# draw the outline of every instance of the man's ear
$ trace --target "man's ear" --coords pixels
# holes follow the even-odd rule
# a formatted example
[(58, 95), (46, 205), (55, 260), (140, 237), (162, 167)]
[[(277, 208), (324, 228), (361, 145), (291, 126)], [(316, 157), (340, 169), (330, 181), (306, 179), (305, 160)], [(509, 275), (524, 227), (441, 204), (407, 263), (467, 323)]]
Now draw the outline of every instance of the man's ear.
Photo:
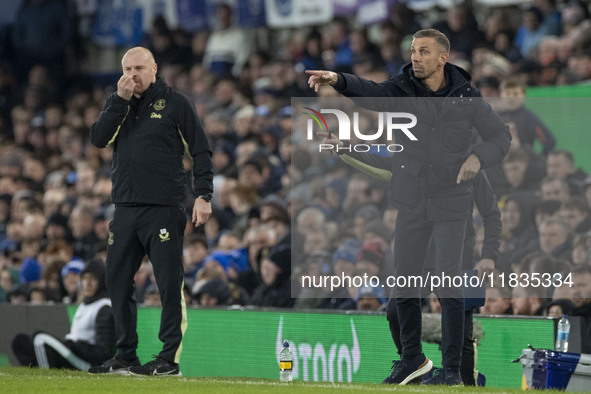
[(449, 55), (448, 53), (441, 53), (440, 58), (440, 65), (445, 65), (445, 63), (447, 63)]

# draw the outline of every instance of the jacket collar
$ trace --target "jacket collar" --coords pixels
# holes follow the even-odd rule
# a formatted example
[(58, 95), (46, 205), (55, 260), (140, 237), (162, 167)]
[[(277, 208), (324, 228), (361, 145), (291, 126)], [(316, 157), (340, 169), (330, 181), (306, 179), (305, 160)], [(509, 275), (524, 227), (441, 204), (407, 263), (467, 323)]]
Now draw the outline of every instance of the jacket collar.
[[(444, 70), (445, 74), (451, 76), (451, 86), (449, 90), (450, 94), (459, 88), (469, 83), (471, 79), (470, 73), (460, 67), (450, 63), (445, 63)], [(406, 93), (410, 95), (414, 94), (416, 92), (413, 80), (417, 80), (416, 79), (412, 70), (412, 64), (408, 63), (403, 68), (402, 73), (401, 73), (393, 78), (394, 84)]]
[(162, 90), (166, 88), (167, 86), (163, 78), (157, 76), (155, 82), (150, 84), (148, 88), (145, 91), (139, 100), (143, 100), (146, 98), (152, 98), (156, 96), (161, 94)]

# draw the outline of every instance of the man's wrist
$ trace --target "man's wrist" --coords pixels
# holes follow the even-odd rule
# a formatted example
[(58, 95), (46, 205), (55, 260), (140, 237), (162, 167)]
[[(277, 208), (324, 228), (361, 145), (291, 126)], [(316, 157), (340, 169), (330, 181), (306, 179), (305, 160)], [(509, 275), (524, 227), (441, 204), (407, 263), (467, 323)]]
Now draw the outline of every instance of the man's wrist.
[(197, 199), (201, 199), (209, 203), (211, 201), (212, 197), (212, 193), (208, 192), (208, 193), (199, 194), (197, 197)]
[(340, 76), (339, 73), (335, 73), (336, 75), (336, 79), (334, 83), (330, 85), (334, 88), (334, 89), (338, 91), (343, 90), (346, 88), (346, 82), (345, 78)]

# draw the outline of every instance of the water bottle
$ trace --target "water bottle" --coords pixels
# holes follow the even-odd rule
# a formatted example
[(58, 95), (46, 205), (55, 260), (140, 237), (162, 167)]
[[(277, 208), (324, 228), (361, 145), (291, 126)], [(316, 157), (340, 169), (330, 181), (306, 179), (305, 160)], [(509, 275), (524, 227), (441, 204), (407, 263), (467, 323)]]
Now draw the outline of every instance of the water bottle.
[(285, 340), (283, 345), (283, 349), (281, 351), (279, 356), (280, 366), (280, 382), (291, 382), (293, 379), (293, 355), (290, 350), (289, 345), (289, 341)]
[(565, 313), (558, 323), (557, 336), (555, 349), (556, 351), (567, 352), (568, 350), (568, 342), (570, 330), (570, 323), (566, 314)]

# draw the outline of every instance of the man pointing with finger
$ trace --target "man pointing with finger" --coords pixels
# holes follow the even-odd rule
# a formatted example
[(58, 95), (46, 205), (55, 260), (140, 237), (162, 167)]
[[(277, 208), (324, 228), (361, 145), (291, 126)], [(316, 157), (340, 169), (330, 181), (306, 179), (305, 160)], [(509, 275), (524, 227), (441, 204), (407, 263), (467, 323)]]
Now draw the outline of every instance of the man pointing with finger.
[[(419, 122), (412, 130), (418, 141), (410, 141), (400, 130), (395, 131), (396, 144), (403, 144), (404, 149), (387, 159), (375, 155), (342, 149), (337, 152), (342, 159), (350, 164), (354, 161), (362, 162), (365, 172), (378, 174), (387, 171), (391, 172), (388, 204), (398, 209), (394, 242), (395, 277), (422, 276), (426, 252), (430, 243), (435, 249), (435, 272), (453, 276), (460, 275), (466, 223), (470, 215), (473, 192), (473, 179), (480, 170), (501, 161), (509, 149), (511, 139), (509, 131), (490, 106), (480, 99), (480, 92), (470, 85), (470, 76), (466, 71), (447, 62), (450, 49), (449, 40), (439, 30), (425, 29), (415, 33), (411, 46), (411, 63), (404, 67), (402, 73), (385, 82), (376, 83), (348, 74), (317, 70), (308, 71), (310, 87), (317, 91), (320, 86), (329, 85), (346, 97), (425, 97), (411, 102)], [(393, 288), (393, 295), (400, 326), (401, 360), (395, 364), (390, 375), (384, 382), (403, 385), (420, 378), (431, 370), (433, 364), (421, 351), (421, 313), (420, 288)], [(438, 293), (442, 307), (442, 370), (425, 383), (454, 385), (463, 383), (459, 371), (462, 350), (464, 318), (463, 289), (449, 286)], [(479, 134), (482, 140), (475, 145), (471, 144), (473, 125)], [(366, 106), (382, 106), (388, 101), (378, 100)], [(325, 142), (336, 146), (341, 142), (329, 137)]]
[[(117, 83), (117, 92), (111, 95), (90, 131), (91, 143), (101, 148), (113, 145), (112, 182), (112, 201), (115, 205), (115, 213), (109, 228), (106, 275), (105, 280), (112, 301), (117, 339), (117, 355), (102, 366), (90, 368), (91, 373), (180, 376), (179, 363), (182, 339), (187, 326), (185, 303), (183, 295), (183, 235), (187, 218), (184, 206), (186, 177), (182, 161), (186, 152), (193, 160), (194, 190), (196, 197), (192, 210), (192, 221), (196, 227), (205, 223), (211, 214), (211, 201), (213, 173), (210, 148), (193, 104), (184, 96), (166, 85), (163, 79), (156, 76), (157, 66), (150, 51), (140, 46), (127, 51), (122, 60), (123, 75)], [(150, 258), (162, 301), (162, 309), (159, 339), (165, 344), (154, 360), (141, 365), (136, 353), (138, 338), (136, 330), (137, 316), (134, 276), (146, 254)]]

